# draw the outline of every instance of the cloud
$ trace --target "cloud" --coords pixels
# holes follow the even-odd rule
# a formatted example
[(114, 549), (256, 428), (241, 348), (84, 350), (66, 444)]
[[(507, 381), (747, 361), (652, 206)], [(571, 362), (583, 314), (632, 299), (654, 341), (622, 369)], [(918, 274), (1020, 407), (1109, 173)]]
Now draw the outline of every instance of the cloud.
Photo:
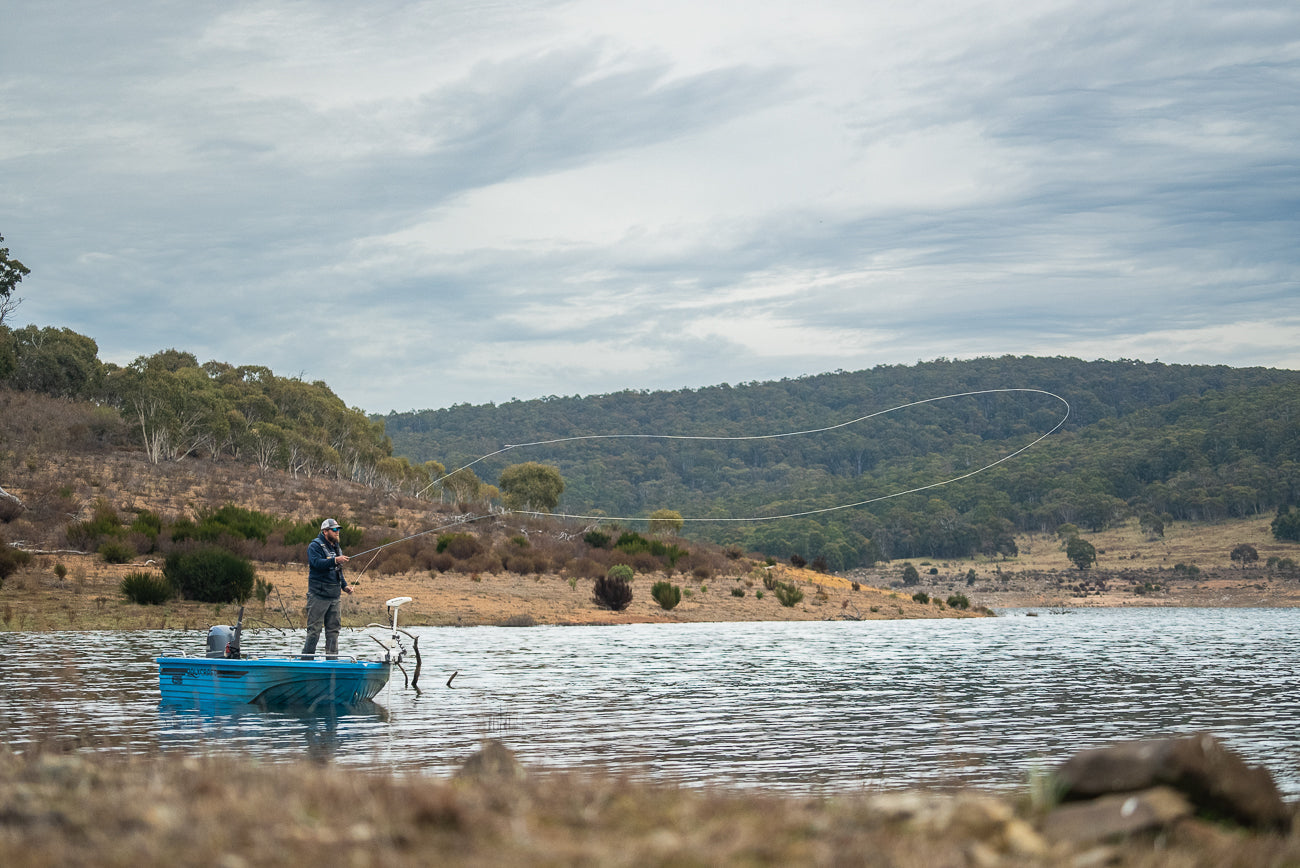
[(1078, 4), (1054, 2), (880, 3), (762, 0), (740, 9), (719, 4), (586, 2), (348, 4), (323, 0), (175, 8), (131, 1), (94, 9), (18, 2), (0, 72), (0, 233), (31, 269), (20, 316), (89, 333), (114, 362), (169, 347), (327, 381), (350, 403), (375, 411), (525, 397), (737, 382), (946, 356), (1040, 353), (1293, 366), (1300, 328), (1276, 314), (1298, 297), (1296, 165), (1299, 12), (1292, 3)]

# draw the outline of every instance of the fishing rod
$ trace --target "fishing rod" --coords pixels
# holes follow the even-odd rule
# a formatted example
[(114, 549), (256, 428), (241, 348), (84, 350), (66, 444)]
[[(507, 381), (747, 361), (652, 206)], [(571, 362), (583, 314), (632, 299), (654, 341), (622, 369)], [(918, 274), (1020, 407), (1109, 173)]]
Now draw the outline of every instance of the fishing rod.
[[(726, 523), (775, 521), (825, 514), (859, 507), (949, 485), (983, 473), (1020, 455), (1061, 429), (1071, 416), (1071, 406), (1065, 398), (1048, 390), (1028, 387), (1009, 387), (966, 391), (912, 401), (832, 425), (796, 431), (753, 435), (609, 434), (578, 435), (505, 445), (441, 476), (416, 493), (416, 497), (455, 475), (491, 458), (512, 450), (556, 445), (575, 442), (608, 439), (668, 440), (714, 442), (744, 442), (783, 439), (831, 432), (862, 422), (918, 406), (960, 398), (986, 395), (1020, 393), (1041, 395), (1059, 401), (1064, 410), (1054, 426), (1025, 445), (976, 469), (939, 481), (862, 500), (833, 506), (766, 516), (703, 516), (681, 517), (680, 521)], [(645, 516), (617, 516), (569, 513), (551, 513), (529, 510), (510, 510), (496, 513), (462, 517), (454, 522), (391, 541), (352, 556), (359, 557), (414, 538), (496, 515), (515, 514), (528, 516), (603, 521), (645, 521)]]

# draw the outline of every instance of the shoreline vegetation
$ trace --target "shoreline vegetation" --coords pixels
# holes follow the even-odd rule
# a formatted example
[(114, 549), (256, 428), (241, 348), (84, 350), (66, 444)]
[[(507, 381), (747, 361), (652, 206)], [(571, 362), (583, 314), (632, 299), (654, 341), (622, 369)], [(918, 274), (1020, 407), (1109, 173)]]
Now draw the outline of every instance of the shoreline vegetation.
[[(1097, 564), (1083, 571), (1069, 563), (1062, 540), (1052, 534), (1018, 535), (1016, 557), (895, 561), (835, 574), (761, 560), (706, 543), (679, 540), (705, 568), (670, 572), (638, 571), (632, 582), (633, 602), (622, 612), (601, 609), (592, 599), (592, 575), (569, 570), (439, 570), (416, 568), (408, 555), (357, 558), (347, 569), (357, 593), (344, 599), (344, 625), (350, 628), (385, 620), (383, 602), (394, 596), (413, 596), (402, 617), (408, 626), (511, 626), (697, 622), (981, 617), (1001, 609), (1056, 611), (1105, 606), (1300, 607), (1300, 573), (1268, 564), (1300, 561), (1300, 544), (1273, 540), (1267, 516), (1211, 523), (1172, 523), (1154, 537), (1132, 519), (1102, 532), (1082, 534), (1097, 549)], [(192, 464), (138, 478), (139, 462), (119, 457), (96, 463), (70, 459), (60, 473), (80, 479), (81, 487), (57, 493), (72, 509), (56, 514), (43, 526), (24, 517), (4, 527), (10, 540), (32, 554), (31, 561), (0, 584), (0, 630), (205, 629), (215, 623), (233, 623), (238, 606), (175, 600), (153, 606), (128, 602), (119, 589), (125, 575), (141, 572), (161, 574), (163, 554), (138, 555), (125, 564), (106, 563), (99, 555), (65, 550), (64, 526), (93, 516), (96, 503), (108, 502), (125, 515), (144, 510), (163, 515), (189, 515), (228, 502), (272, 512), (287, 498), (294, 500), (298, 517), (329, 513), (398, 538), (442, 525), (495, 537), (503, 547), (522, 534), (544, 546), (546, 536), (572, 535), (576, 528), (503, 514), (458, 526), (448, 508), (400, 497), (380, 498), (370, 489), (337, 481), (258, 477), (228, 466)], [(301, 629), (307, 567), (296, 561), (304, 547), (282, 548), (286, 562), (255, 562), (258, 580), (275, 588), (265, 600), (249, 599), (245, 626), (271, 625), (279, 629)], [(651, 585), (665, 579), (682, 588), (681, 602), (669, 612), (651, 597)], [(770, 586), (778, 581), (798, 586), (804, 597), (793, 606), (782, 606)], [(31, 504), (43, 498), (40, 488), (15, 486), (7, 490)], [(1231, 552), (1244, 543), (1258, 552), (1258, 562), (1233, 562)], [(914, 584), (903, 584), (910, 565)]]
[[(488, 740), (451, 779), (389, 774), (303, 760), (271, 763), (240, 756), (127, 755), (38, 749), (17, 753), (0, 747), (0, 851), (14, 868), (60, 864), (120, 866), (195, 864), (235, 866), (329, 863), (360, 865), (731, 865), (1052, 866), (1140, 866), (1160, 868), (1291, 866), (1300, 862), (1295, 806), (1282, 802), (1266, 770), (1245, 765), (1210, 736), (1200, 735), (1083, 752), (1019, 792), (941, 791), (864, 791), (811, 797), (756, 790), (692, 789), (604, 774), (549, 773), (526, 769), (502, 743)], [(1109, 764), (1132, 766), (1138, 754), (1157, 757), (1132, 778), (1138, 785), (1119, 792), (1082, 793)], [(1200, 773), (1211, 767), (1221, 771), (1211, 780)]]

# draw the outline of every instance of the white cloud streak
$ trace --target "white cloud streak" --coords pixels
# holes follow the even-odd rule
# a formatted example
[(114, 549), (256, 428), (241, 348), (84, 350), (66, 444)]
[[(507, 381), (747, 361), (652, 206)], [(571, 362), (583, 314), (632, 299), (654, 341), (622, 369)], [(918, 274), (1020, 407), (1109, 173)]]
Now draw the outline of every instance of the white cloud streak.
[(372, 411), (763, 379), (929, 358), (1036, 353), (1296, 367), (1300, 320), (1288, 314), (1299, 296), (1296, 139), (1300, 138), (1300, 9), (1287, 2), (1089, 3), (680, 2), (385, 3), (360, 5), (323, 0), (189, 7), (127, 0), (118, 4), (13, 2), (0, 67), (0, 233), (31, 269), (18, 320), (68, 326), (98, 339), (103, 357), (122, 363), (166, 347), (327, 381), (350, 403)]

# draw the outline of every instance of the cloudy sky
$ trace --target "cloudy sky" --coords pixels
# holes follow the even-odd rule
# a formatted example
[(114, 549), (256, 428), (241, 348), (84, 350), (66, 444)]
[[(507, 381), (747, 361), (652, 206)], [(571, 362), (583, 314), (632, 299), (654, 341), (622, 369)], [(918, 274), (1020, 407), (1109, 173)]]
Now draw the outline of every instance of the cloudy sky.
[(31, 271), (11, 324), (61, 325), (96, 338), (103, 359), (121, 364), (168, 347), (329, 383), (348, 404), (374, 413), (534, 397), (745, 382), (941, 357), (1036, 354), (1300, 368), (1300, 13), (1294, 0), (1003, 2), (832, 0), (489, 2), (180, 2), (4, 0), (0, 76), (0, 235)]

